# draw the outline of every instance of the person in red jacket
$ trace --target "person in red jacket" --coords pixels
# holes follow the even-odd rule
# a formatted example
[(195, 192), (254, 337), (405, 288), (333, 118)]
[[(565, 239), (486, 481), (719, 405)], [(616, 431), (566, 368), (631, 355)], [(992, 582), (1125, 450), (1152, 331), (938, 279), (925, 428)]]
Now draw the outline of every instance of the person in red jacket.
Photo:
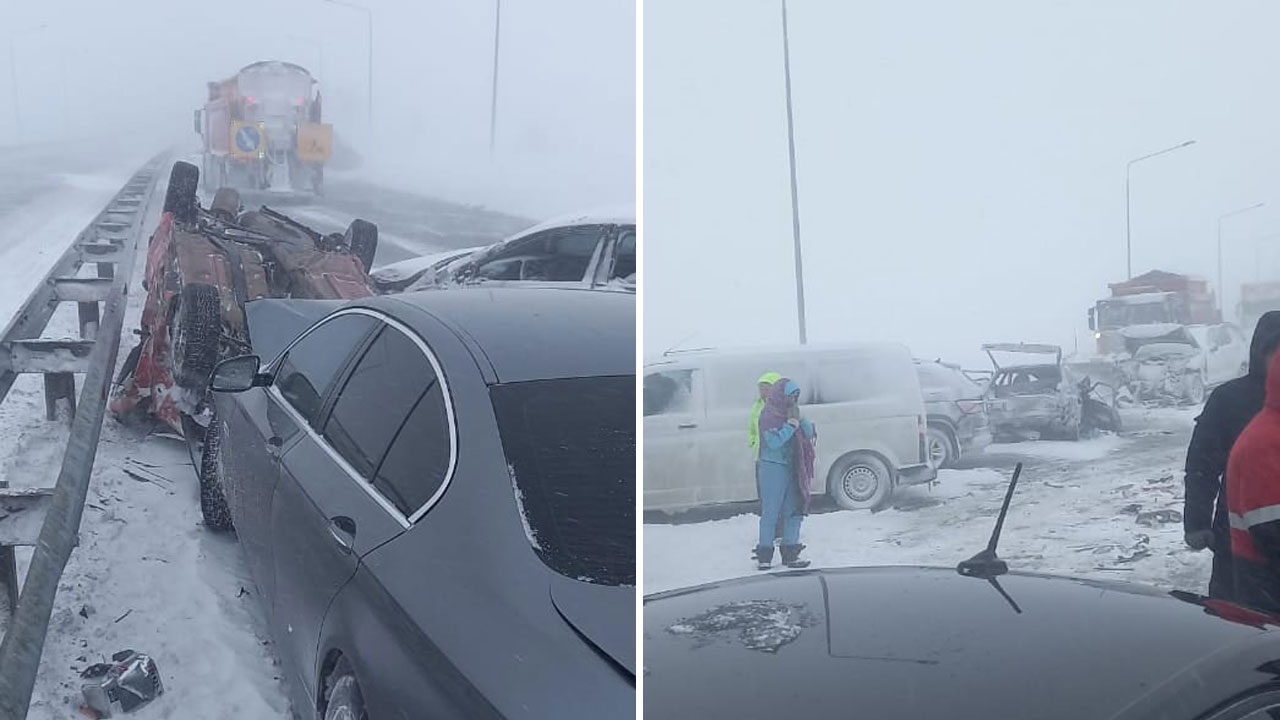
[(1230, 452), (1226, 474), (1226, 493), (1237, 603), (1271, 613), (1280, 613), (1280, 353), (1276, 353), (1269, 361), (1266, 379), (1266, 394), (1263, 408), (1246, 427)]

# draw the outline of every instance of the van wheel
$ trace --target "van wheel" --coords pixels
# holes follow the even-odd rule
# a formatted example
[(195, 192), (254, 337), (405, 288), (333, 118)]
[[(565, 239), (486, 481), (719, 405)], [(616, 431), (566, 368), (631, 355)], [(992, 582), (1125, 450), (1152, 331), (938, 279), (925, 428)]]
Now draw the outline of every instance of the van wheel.
[(840, 507), (847, 510), (878, 510), (888, 502), (892, 493), (892, 475), (883, 461), (873, 455), (861, 453), (851, 453), (839, 459), (830, 470), (828, 477), (828, 492)]
[(931, 424), (927, 429), (926, 442), (926, 458), (929, 465), (935, 470), (949, 467), (956, 461), (956, 454), (955, 445), (950, 434), (945, 428)]

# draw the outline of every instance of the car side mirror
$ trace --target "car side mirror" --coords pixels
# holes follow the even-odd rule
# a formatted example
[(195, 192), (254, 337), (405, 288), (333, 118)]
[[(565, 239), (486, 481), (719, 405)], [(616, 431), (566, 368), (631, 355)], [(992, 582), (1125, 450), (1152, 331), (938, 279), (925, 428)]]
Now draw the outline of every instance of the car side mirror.
[(246, 355), (223, 360), (216, 365), (211, 376), (211, 387), (214, 391), (236, 393), (245, 391), (253, 387), (268, 385), (271, 381), (271, 375), (259, 373), (261, 359), (255, 355)]

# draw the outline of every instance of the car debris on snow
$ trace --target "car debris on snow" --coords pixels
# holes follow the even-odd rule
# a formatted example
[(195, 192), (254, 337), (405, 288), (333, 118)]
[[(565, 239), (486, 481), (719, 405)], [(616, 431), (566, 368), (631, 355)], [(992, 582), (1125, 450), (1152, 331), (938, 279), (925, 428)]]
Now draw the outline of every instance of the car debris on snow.
[(112, 718), (117, 713), (130, 713), (146, 705), (165, 692), (157, 667), (152, 657), (130, 650), (124, 650), (113, 654), (111, 663), (97, 663), (81, 671), (81, 678), (87, 681), (81, 688), (85, 703), (81, 710), (82, 714), (94, 718)]

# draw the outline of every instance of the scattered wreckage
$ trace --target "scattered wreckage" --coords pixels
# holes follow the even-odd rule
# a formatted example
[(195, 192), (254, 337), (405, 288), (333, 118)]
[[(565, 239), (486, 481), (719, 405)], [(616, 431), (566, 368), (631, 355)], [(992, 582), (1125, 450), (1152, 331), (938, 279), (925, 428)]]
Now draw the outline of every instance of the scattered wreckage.
[(995, 369), (987, 388), (987, 410), (992, 433), (997, 440), (1053, 439), (1076, 440), (1094, 431), (1120, 431), (1121, 421), (1117, 407), (1119, 394), (1105, 373), (1099, 373), (1100, 368), (1087, 364), (1072, 365), (1064, 362), (1061, 348), (1055, 345), (995, 343), (983, 345)]
[(173, 166), (160, 223), (149, 241), (144, 286), (147, 292), (139, 334), (141, 338), (123, 365), (111, 403), (111, 412), (121, 419), (150, 415), (182, 433), (196, 448), (210, 419), (208, 380), (217, 361), (252, 351), (244, 309), (247, 302), (261, 298), (351, 299), (375, 295), (368, 271), (377, 248), (377, 226), (361, 219), (353, 220), (345, 233), (322, 234), (265, 206), (242, 212), (239, 194), (232, 188), (219, 188), (209, 208), (200, 207), (196, 192), (200, 170), (180, 161)]

